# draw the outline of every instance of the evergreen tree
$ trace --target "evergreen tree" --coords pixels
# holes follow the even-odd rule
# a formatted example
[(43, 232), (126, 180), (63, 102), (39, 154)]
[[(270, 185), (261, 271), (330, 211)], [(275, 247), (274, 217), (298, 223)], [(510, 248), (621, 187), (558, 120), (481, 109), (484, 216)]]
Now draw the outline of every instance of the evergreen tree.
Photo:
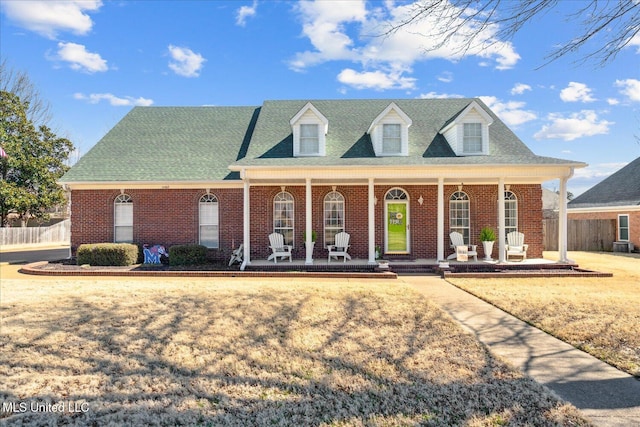
[(9, 214), (15, 214), (22, 220), (23, 226), (31, 218), (46, 220), (50, 209), (65, 202), (64, 191), (56, 182), (68, 169), (65, 163), (74, 148), (72, 142), (67, 139), (58, 137), (45, 125), (41, 125), (37, 128), (27, 116), (29, 106), (28, 102), (22, 102), (18, 96), (10, 92), (0, 90), (0, 145), (5, 153), (0, 159), (0, 226), (6, 226)]

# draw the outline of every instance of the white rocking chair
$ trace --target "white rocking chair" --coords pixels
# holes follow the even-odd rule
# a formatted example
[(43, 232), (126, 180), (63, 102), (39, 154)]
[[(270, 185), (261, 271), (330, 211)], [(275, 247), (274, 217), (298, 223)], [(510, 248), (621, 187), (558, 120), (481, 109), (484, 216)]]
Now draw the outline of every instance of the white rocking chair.
[(270, 247), (273, 253), (268, 257), (268, 261), (273, 259), (277, 265), (277, 258), (279, 257), (283, 260), (288, 257), (290, 262), (292, 262), (292, 245), (284, 245), (284, 238), (282, 234), (278, 233), (273, 233), (269, 235)]
[(510, 257), (520, 257), (522, 261), (526, 260), (526, 253), (528, 248), (528, 244), (524, 244), (524, 233), (513, 231), (507, 234), (506, 255), (506, 260), (508, 261)]
[[(462, 234), (458, 232), (451, 232), (450, 235), (451, 243), (451, 247), (455, 252), (446, 259), (458, 259), (460, 254), (460, 258), (463, 260), (465, 254), (468, 258), (473, 257), (474, 261), (477, 261), (477, 245), (468, 245), (464, 243), (464, 238)], [(464, 249), (466, 249), (466, 255), (465, 253)]]
[(228, 265), (230, 266), (234, 264), (236, 262), (242, 263), (243, 261), (243, 257), (244, 253), (243, 244), (240, 244), (240, 245), (237, 249), (233, 250), (230, 260)]
[(349, 243), (350, 239), (350, 234), (345, 232), (341, 232), (335, 235), (335, 245), (328, 245), (327, 248), (329, 252), (328, 255), (328, 263), (330, 263), (332, 257), (337, 258), (341, 256), (344, 258), (343, 262), (346, 262), (347, 259), (351, 260), (351, 256), (347, 252), (350, 245)]

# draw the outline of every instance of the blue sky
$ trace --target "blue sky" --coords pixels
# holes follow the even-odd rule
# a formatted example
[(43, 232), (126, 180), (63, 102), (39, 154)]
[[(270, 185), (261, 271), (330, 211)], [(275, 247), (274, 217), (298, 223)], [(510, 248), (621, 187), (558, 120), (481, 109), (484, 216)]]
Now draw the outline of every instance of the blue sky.
[[(579, 19), (567, 19), (567, 14), (578, 8), (580, 1), (560, 2), (560, 6), (525, 26), (512, 41), (494, 43), (489, 50), (471, 50), (461, 56), (454, 40), (444, 48), (428, 52), (424, 48), (436, 42), (428, 34), (435, 23), (427, 21), (388, 37), (379, 37), (387, 22), (394, 22), (413, 5), (411, 1), (300, 1), (46, 1), (0, 0), (0, 53), (12, 69), (26, 71), (53, 110), (52, 126), (59, 135), (71, 139), (82, 156), (135, 105), (174, 106), (222, 105), (259, 105), (266, 99), (337, 99), (364, 98), (481, 97), (536, 154), (586, 162), (590, 167), (577, 171), (568, 188), (576, 196), (640, 155), (640, 37), (636, 38), (606, 66), (576, 63), (581, 52), (541, 67), (554, 47), (576, 35)], [(482, 34), (486, 41), (493, 41), (493, 33)]]

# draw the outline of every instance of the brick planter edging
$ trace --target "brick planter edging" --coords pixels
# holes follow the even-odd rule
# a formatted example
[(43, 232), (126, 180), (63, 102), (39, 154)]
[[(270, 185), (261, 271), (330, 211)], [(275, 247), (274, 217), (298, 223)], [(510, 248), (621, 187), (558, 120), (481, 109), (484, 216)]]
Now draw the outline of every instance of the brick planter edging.
[(106, 268), (67, 270), (47, 270), (42, 268), (49, 264), (46, 260), (25, 265), (20, 269), (21, 273), (33, 275), (48, 276), (59, 276), (84, 277), (101, 276), (149, 277), (166, 277), (170, 278), (185, 277), (234, 277), (247, 278), (252, 277), (277, 278), (281, 277), (292, 278), (334, 278), (338, 279), (347, 278), (376, 279), (397, 279), (397, 274), (390, 272), (343, 272), (311, 271), (209, 271), (191, 271), (187, 270), (181, 271), (136, 271), (125, 268)]

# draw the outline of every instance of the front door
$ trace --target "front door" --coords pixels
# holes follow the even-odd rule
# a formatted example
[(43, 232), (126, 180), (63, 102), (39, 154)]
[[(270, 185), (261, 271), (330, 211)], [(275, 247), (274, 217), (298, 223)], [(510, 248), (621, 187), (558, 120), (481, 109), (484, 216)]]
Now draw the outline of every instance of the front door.
[(395, 253), (404, 254), (409, 253), (409, 218), (408, 201), (405, 193), (399, 189), (395, 189), (388, 192), (385, 202), (385, 226), (386, 242), (385, 253)]

